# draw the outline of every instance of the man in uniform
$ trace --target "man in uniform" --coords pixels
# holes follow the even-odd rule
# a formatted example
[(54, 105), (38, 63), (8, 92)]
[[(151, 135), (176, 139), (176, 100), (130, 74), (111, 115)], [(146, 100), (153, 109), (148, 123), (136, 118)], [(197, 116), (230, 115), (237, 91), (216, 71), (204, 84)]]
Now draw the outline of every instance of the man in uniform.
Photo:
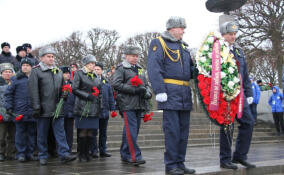
[(182, 39), (186, 26), (185, 19), (180, 17), (171, 17), (167, 22), (166, 26), (167, 30), (159, 37), (151, 42), (148, 54), (148, 62), (147, 69), (150, 81), (158, 103), (158, 109), (163, 110), (163, 129), (165, 137), (165, 146), (164, 161), (167, 174), (179, 175), (180, 174), (194, 174), (196, 170), (187, 168), (184, 163), (185, 159), (189, 133), (190, 117), (190, 113), (192, 106), (191, 88), (189, 86), (189, 82), (192, 72), (191, 68), (193, 65), (189, 50), (187, 49), (187, 45)]
[[(10, 44), (6, 42), (5, 42), (1, 44), (1, 47), (2, 51), (0, 55), (0, 64), (5, 63), (10, 63), (14, 66), (14, 70), (15, 69), (17, 65), (17, 61), (13, 55), (11, 54), (10, 49)], [(16, 69), (15, 71), (17, 71)]]
[(32, 45), (28, 43), (24, 43), (23, 46), (26, 48), (27, 52), (27, 57), (32, 58), (30, 59), (34, 60), (34, 64), (37, 65), (39, 64), (39, 60), (38, 62), (37, 58), (35, 58), (32, 54)]
[(232, 143), (232, 135), (229, 130), (225, 131), (223, 126), (220, 129), (220, 167), (228, 169), (235, 169), (239, 168), (233, 163), (239, 163), (248, 168), (254, 168), (255, 166), (247, 161), (247, 154), (249, 150), (252, 137), (254, 123), (254, 119), (250, 110), (249, 105), (253, 103), (253, 93), (246, 63), (243, 51), (235, 42), (236, 38), (236, 35), (238, 31), (238, 25), (232, 17), (224, 15), (222, 22), (222, 16), (220, 19), (220, 32), (225, 40), (225, 44), (229, 47), (231, 52), (236, 60), (238, 65), (242, 81), (244, 96), (244, 101), (242, 118), (236, 120), (240, 123), (236, 142), (236, 146), (235, 151), (232, 159), (232, 153), (231, 149)]
[(59, 101), (61, 97), (66, 98), (66, 96), (62, 95), (63, 76), (61, 71), (55, 65), (54, 61), (54, 57), (56, 53), (54, 49), (50, 46), (46, 46), (39, 50), (39, 54), (41, 61), (38, 66), (34, 67), (31, 72), (29, 79), (29, 87), (33, 112), (33, 117), (37, 118), (37, 144), (39, 153), (38, 153), (41, 165), (46, 165), (48, 156), (48, 144), (47, 139), (49, 131), (50, 123), (51, 123), (57, 145), (57, 151), (58, 155), (61, 159), (62, 163), (64, 163), (75, 160), (77, 157), (70, 155), (69, 148), (66, 139), (64, 128), (64, 119), (62, 115), (55, 119), (52, 119), (56, 109), (56, 105)]
[[(120, 150), (121, 156), (122, 161), (131, 164), (136, 165), (145, 164), (146, 161), (142, 158), (141, 150), (138, 145), (137, 141), (141, 120), (141, 116), (143, 112), (147, 110), (147, 102), (146, 100), (150, 99), (152, 95), (149, 88), (148, 83), (145, 76), (145, 72), (142, 67), (138, 65), (139, 55), (141, 51), (138, 47), (134, 46), (127, 46), (124, 51), (125, 59), (121, 65), (117, 67), (112, 80), (112, 84), (114, 88), (118, 93), (117, 98), (118, 105), (124, 119), (124, 125), (122, 143)], [(133, 81), (135, 76), (138, 76), (140, 80), (142, 80), (143, 84), (137, 86), (131, 85)]]

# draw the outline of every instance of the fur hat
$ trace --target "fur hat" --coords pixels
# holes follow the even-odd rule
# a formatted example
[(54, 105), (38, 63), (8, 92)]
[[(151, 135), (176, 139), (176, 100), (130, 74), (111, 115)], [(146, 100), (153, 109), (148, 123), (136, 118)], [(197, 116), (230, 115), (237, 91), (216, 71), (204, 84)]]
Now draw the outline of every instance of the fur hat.
[(61, 66), (60, 68), (63, 73), (71, 73), (71, 70), (69, 66)]
[(33, 67), (35, 65), (35, 61), (33, 59), (26, 57), (24, 58), (22, 58), (21, 61), (21, 66), (24, 64), (28, 64)]
[(46, 46), (42, 47), (39, 51), (39, 57), (41, 57), (47, 54), (51, 54), (56, 55), (56, 52), (54, 48), (50, 46)]
[(138, 47), (133, 45), (129, 45), (124, 48), (124, 52), (122, 52), (126, 55), (139, 55), (141, 53), (141, 49)]
[(239, 26), (237, 22), (234, 18), (233, 16), (227, 15), (221, 15), (219, 18), (219, 29), (221, 34), (224, 34), (234, 32), (238, 32), (239, 28)]
[(24, 47), (32, 49), (32, 45), (28, 43), (24, 43), (23, 45)]
[(12, 70), (10, 71), (14, 72), (14, 69), (12, 64), (10, 63), (4, 63), (0, 64), (0, 73), (2, 74), (3, 71), (8, 70)]
[(179, 17), (173, 16), (175, 17), (170, 17), (167, 22), (166, 25), (167, 30), (171, 29), (172, 28), (184, 28), (188, 27), (186, 25), (185, 19), (181, 17)]
[(5, 46), (8, 46), (10, 49), (10, 44), (7, 42), (3, 42), (1, 45), (2, 50)]
[(99, 62), (96, 62), (96, 66), (100, 67), (103, 71), (104, 66), (103, 63)]
[(82, 59), (81, 62), (84, 66), (92, 62), (95, 63), (96, 63), (96, 57), (92, 55), (88, 55)]
[(27, 52), (27, 50), (25, 46), (18, 46), (16, 49), (17, 54), (21, 51), (23, 51)]

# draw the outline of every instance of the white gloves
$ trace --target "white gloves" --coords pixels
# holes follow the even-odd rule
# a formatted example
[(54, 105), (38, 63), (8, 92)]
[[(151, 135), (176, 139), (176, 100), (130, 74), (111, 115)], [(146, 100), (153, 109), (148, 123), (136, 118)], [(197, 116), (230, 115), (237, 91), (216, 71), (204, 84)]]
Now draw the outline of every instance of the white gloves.
[(167, 94), (165, 93), (160, 93), (156, 95), (156, 101), (161, 102), (166, 102), (167, 100)]
[(253, 103), (253, 97), (249, 97), (248, 96), (247, 101), (249, 105)]

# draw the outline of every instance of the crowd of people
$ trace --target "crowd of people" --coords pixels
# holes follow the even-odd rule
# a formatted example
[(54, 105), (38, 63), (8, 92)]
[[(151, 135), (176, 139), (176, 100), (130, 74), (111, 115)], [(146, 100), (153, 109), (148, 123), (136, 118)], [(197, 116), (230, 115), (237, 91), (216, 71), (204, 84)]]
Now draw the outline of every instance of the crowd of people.
[[(137, 142), (141, 120), (144, 116), (144, 121), (150, 120), (149, 107), (149, 102), (152, 97), (152, 92), (144, 69), (138, 64), (141, 51), (138, 46), (130, 45), (125, 47), (124, 51), (125, 59), (121, 64), (106, 71), (103, 63), (97, 61), (95, 55), (89, 55), (82, 58), (80, 63), (81, 69), (77, 63), (59, 67), (55, 66), (56, 52), (51, 46), (46, 46), (40, 49), (38, 59), (31, 54), (32, 48), (31, 44), (26, 43), (16, 48), (17, 56), (13, 56), (10, 51), (10, 44), (6, 42), (1, 44), (2, 52), (0, 59), (0, 161), (16, 159), (21, 162), (32, 161), (39, 161), (40, 165), (47, 165), (49, 156), (57, 155), (63, 163), (74, 161), (78, 156), (72, 153), (73, 137), (74, 129), (77, 128), (77, 149), (79, 162), (87, 162), (94, 158), (111, 156), (106, 147), (108, 121), (110, 116), (117, 117), (117, 110), (124, 120), (122, 141), (120, 152), (122, 162), (137, 166), (146, 163)], [(193, 76), (193, 62), (186, 44), (182, 39), (186, 25), (184, 18), (178, 17), (172, 17), (167, 21), (166, 30), (161, 36), (151, 41), (148, 55), (147, 72), (158, 103), (158, 109), (163, 110), (163, 129), (165, 136), (165, 152), (164, 157), (166, 174), (193, 174), (196, 170), (188, 168), (184, 165), (189, 133), (190, 117), (190, 112), (192, 108), (191, 89), (188, 82)], [(243, 109), (243, 117), (237, 120), (240, 124), (236, 148), (232, 159), (232, 138), (229, 138), (224, 127), (220, 127), (220, 167), (230, 169), (239, 168), (233, 163), (239, 163), (249, 168), (256, 167), (247, 161), (247, 154), (249, 150), (254, 125), (257, 118), (257, 106), (259, 102), (261, 81), (255, 82), (248, 77), (248, 73), (243, 52), (235, 44), (236, 34), (238, 30), (238, 24), (234, 21), (228, 21), (220, 25), (220, 31), (235, 57), (240, 63), (240, 74), (244, 82), (243, 86), (246, 99)], [(272, 110), (278, 135), (284, 132), (283, 121), (283, 96), (278, 87), (274, 86), (272, 95), (269, 100)]]

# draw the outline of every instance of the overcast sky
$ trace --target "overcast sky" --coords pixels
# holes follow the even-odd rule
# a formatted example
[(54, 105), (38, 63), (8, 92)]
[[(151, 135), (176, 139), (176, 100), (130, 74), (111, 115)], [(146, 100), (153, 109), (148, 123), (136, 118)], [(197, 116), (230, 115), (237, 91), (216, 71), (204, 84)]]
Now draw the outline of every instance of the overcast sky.
[(206, 0), (128, 0), (37, 0), (0, 0), (0, 13), (1, 17), (0, 34), (0, 43), (6, 41), (11, 44), (12, 53), (15, 54), (15, 47), (29, 41), (35, 47), (57, 40), (63, 39), (68, 36), (74, 31), (87, 31), (92, 28), (97, 27), (118, 31), (121, 37), (120, 42), (123, 42), (127, 38), (136, 34), (147, 32), (164, 32), (166, 21), (171, 16), (180, 16), (185, 18), (188, 26), (185, 32), (184, 39), (191, 47), (199, 47), (203, 39), (209, 32), (217, 29), (218, 19), (220, 13), (214, 13), (208, 12), (205, 6)]

